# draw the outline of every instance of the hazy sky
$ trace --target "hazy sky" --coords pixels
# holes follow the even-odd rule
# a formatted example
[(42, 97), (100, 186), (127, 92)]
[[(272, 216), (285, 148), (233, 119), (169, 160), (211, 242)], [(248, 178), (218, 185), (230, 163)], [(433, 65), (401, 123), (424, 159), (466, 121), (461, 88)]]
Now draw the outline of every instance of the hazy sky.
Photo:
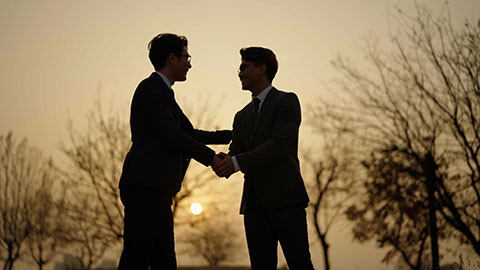
[[(127, 107), (124, 114), (127, 118), (129, 102), (138, 83), (153, 71), (147, 56), (147, 44), (157, 33), (170, 32), (187, 36), (193, 67), (189, 73), (187, 82), (174, 84), (175, 96), (190, 103), (201, 97), (209, 97), (214, 105), (223, 98), (218, 118), (222, 128), (229, 128), (234, 114), (250, 100), (250, 94), (241, 90), (236, 71), (240, 61), (239, 48), (252, 45), (269, 47), (278, 55), (279, 69), (274, 84), (277, 88), (297, 92), (304, 107), (328, 91), (325, 86), (335, 75), (329, 63), (337, 54), (357, 56), (364, 37), (372, 33), (387, 41), (389, 29), (395, 29), (396, 5), (409, 13), (413, 11), (414, 2), (406, 0), (306, 0), (288, 1), (282, 0), (254, 1), (206, 0), (142, 1), (84, 0), (80, 1), (50, 0), (31, 1), (21, 0), (0, 0), (0, 135), (12, 130), (19, 137), (26, 136), (32, 143), (53, 154), (57, 151), (60, 140), (66, 140), (66, 122), (68, 113), (75, 120), (81, 122), (100, 87), (103, 100)], [(334, 269), (388, 269), (380, 263), (381, 253), (370, 249), (364, 253), (353, 249), (351, 254), (342, 253), (342, 244), (332, 247)], [(458, 0), (448, 4), (455, 22), (480, 17), (480, 0)], [(443, 6), (444, 1), (438, 0), (418, 1), (437, 11)], [(314, 260), (321, 264), (321, 257)]]

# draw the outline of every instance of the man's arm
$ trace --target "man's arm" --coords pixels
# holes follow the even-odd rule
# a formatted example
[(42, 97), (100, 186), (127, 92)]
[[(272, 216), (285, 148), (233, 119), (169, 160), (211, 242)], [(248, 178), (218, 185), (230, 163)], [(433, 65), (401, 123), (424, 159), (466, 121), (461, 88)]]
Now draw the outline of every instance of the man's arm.
[(207, 131), (195, 129), (190, 121), (184, 113), (180, 109), (180, 117), (181, 125), (182, 129), (188, 133), (191, 137), (195, 139), (195, 140), (204, 144), (227, 144), (231, 142), (232, 136), (232, 130), (227, 130)]
[(227, 130), (207, 131), (194, 129), (193, 131), (193, 135), (192, 137), (196, 139), (198, 141), (205, 144), (229, 144), (232, 138), (232, 132), (231, 130)]

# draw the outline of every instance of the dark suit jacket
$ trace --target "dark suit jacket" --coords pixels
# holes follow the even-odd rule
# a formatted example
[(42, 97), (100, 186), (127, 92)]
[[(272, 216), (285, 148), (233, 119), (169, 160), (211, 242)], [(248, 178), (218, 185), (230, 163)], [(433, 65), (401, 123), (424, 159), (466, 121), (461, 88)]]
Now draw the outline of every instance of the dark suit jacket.
[(180, 188), (191, 157), (206, 166), (210, 165), (213, 160), (215, 152), (203, 144), (228, 144), (232, 136), (231, 131), (226, 130), (222, 131), (211, 132), (196, 130), (175, 101), (174, 94), (157, 72), (152, 74), (138, 85), (132, 100), (130, 121), (132, 145), (126, 156), (120, 181), (119, 188), (124, 188), (132, 185), (160, 190), (174, 196)]
[(256, 124), (252, 125), (252, 102), (247, 105), (235, 115), (233, 127), (233, 137), (229, 154), (235, 156), (244, 175), (245, 179), (240, 213), (245, 213), (249, 192), (254, 192), (260, 203), (267, 209), (274, 210), (298, 204), (307, 205), (309, 200), (299, 168), (298, 149), (298, 139), (301, 114), (299, 100), (295, 94), (285, 92), (272, 88), (266, 97), (259, 113)]

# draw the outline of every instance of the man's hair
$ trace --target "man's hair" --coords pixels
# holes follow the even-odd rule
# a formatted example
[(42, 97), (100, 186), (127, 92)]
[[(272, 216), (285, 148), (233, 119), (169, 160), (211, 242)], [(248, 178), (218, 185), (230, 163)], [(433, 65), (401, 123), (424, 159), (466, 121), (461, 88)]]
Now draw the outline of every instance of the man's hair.
[(184, 47), (188, 47), (188, 39), (184, 36), (179, 36), (174, 34), (168, 33), (163, 33), (158, 35), (151, 40), (148, 45), (149, 53), (149, 58), (156, 71), (164, 67), (166, 62), (167, 57), (172, 53), (180, 57), (182, 53)]
[(278, 63), (275, 54), (271, 50), (267, 48), (257, 47), (249, 47), (240, 49), (240, 53), (243, 60), (247, 61), (254, 62), (257, 67), (262, 64), (266, 64), (266, 74), (268, 79), (272, 82), (277, 72), (278, 68)]

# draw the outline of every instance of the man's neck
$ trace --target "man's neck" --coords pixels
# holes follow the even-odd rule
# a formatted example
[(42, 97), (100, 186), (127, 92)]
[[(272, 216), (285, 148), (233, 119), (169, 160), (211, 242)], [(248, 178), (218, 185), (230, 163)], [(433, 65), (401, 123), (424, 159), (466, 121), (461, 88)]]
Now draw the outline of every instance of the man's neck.
[(168, 69), (164, 68), (160, 69), (155, 71), (162, 73), (166, 78), (167, 78), (170, 83), (171, 86), (173, 86), (175, 82), (174, 78), (173, 80), (173, 76), (172, 74)]
[(253, 87), (250, 90), (253, 96), (257, 96), (259, 94), (266, 88), (270, 85), (271, 85), (271, 81), (270, 83), (267, 79), (266, 81), (263, 81), (257, 85)]

